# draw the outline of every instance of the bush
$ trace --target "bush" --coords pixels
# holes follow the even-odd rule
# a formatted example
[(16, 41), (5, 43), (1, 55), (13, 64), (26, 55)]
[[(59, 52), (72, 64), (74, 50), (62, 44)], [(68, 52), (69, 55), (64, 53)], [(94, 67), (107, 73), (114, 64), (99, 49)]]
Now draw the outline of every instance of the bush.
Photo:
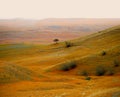
[(103, 50), (101, 54), (102, 56), (106, 55), (106, 52), (104, 51)]
[(68, 48), (72, 46), (72, 43), (66, 41), (65, 43), (65, 47)]
[(105, 74), (106, 73), (106, 69), (105, 71), (104, 67), (100, 66), (97, 66), (96, 69), (96, 74), (97, 76), (101, 76)]
[(91, 80), (91, 77), (87, 76), (86, 76), (85, 80)]
[(115, 60), (114, 63), (114, 67), (118, 67), (119, 66), (119, 62)]
[(114, 70), (112, 68), (108, 68), (107, 74), (110, 75), (114, 75)]
[(81, 72), (82, 77), (83, 76), (88, 76), (88, 72), (84, 70)]
[(65, 65), (60, 66), (60, 70), (64, 71), (68, 71), (69, 70), (68, 65), (67, 65), (63, 64)]
[(71, 61), (63, 64), (59, 67), (60, 69), (60, 70), (64, 71), (68, 71), (75, 68), (77, 66), (75, 62), (73, 61)]

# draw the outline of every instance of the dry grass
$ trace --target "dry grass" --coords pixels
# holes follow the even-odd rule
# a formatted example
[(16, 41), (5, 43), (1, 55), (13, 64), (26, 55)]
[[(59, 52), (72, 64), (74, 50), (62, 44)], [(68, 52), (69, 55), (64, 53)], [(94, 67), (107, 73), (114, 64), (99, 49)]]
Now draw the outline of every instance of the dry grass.
[[(93, 34), (86, 37), (74, 40), (72, 40), (73, 46), (69, 48), (65, 48), (64, 44), (66, 43), (62, 42), (55, 45), (54, 44), (48, 45), (44, 45), (22, 44), (18, 44), (0, 45), (0, 97), (99, 97), (103, 95), (103, 97), (111, 97), (115, 95), (119, 95), (120, 87), (119, 80), (120, 82), (119, 74), (120, 76), (120, 66), (116, 67), (116, 63), (115, 60), (117, 60), (117, 64), (119, 64), (120, 54), (120, 26), (103, 31), (99, 33)], [(68, 62), (68, 60), (75, 60), (77, 67), (73, 69), (66, 71), (67, 72), (59, 71), (58, 69), (61, 64)], [(105, 76), (98, 77), (100, 76), (95, 76), (96, 68), (96, 67), (100, 65), (104, 67), (106, 71)], [(85, 80), (85, 76), (78, 76), (77, 73), (80, 72), (80, 73), (84, 70), (88, 72), (90, 77), (91, 77), (91, 80)], [(108, 70), (107, 67), (112, 68), (114, 71), (114, 75), (111, 76), (107, 74), (112, 72)], [(102, 56), (101, 55), (102, 50), (106, 52), (106, 55)], [(40, 78), (41, 74), (43, 76), (45, 76)]]

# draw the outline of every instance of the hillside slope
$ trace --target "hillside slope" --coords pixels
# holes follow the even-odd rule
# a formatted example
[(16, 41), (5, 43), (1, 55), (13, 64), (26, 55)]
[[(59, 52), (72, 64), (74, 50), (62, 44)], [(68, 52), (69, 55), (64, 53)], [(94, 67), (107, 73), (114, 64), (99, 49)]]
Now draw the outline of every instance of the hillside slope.
[[(0, 97), (56, 97), (119, 97), (120, 95), (120, 39), (120, 25), (106, 30), (95, 33), (85, 37), (73, 40), (67, 42), (71, 44), (70, 47), (66, 47), (66, 42), (60, 42), (56, 44), (45, 45), (31, 44), (3, 44), (0, 45)], [(67, 69), (65, 68), (67, 63)], [(97, 75), (95, 74), (98, 70)]]
[[(68, 74), (77, 74), (78, 72), (82, 72), (83, 70), (87, 70), (90, 74), (94, 74), (97, 66), (102, 65), (106, 67), (107, 66), (109, 66), (111, 69), (114, 65), (116, 60), (118, 64), (119, 63), (120, 54), (119, 56), (120, 45), (120, 27), (118, 26), (93, 34), (79, 39), (68, 41), (73, 44), (71, 47), (67, 48), (65, 46), (65, 42), (60, 43), (56, 44), (47, 45), (43, 45), (23, 44), (0, 45), (0, 59), (3, 63), (7, 61), (9, 63), (11, 63), (19, 65), (24, 66), (29, 69), (38, 73), (44, 73), (45, 71), (49, 71), (53, 70), (53, 72), (57, 71), (58, 72), (61, 65), (70, 61), (76, 61), (77, 65), (78, 66), (74, 69), (67, 72), (72, 72)], [(120, 73), (118, 71), (120, 68), (120, 67), (116, 67), (118, 68), (115, 68), (116, 74)], [(107, 55), (102, 55), (103, 52), (107, 53), (105, 54)]]
[[(92, 74), (94, 73), (97, 66), (102, 65), (100, 66), (105, 66), (105, 68), (114, 68), (115, 70), (115, 71), (120, 73), (119, 71), (120, 69), (120, 67), (116, 68), (115, 69), (114, 67), (116, 60), (119, 65), (120, 63), (119, 61), (120, 57), (120, 28), (119, 26), (109, 29), (93, 34), (83, 38), (81, 38), (73, 41), (69, 41), (74, 45), (69, 48), (65, 51), (70, 53), (66, 56), (65, 55), (66, 60), (72, 61), (76, 61), (77, 65), (76, 69), (70, 72), (72, 73), (81, 72), (85, 70), (86, 70)], [(60, 68), (60, 66), (58, 66), (64, 64), (62, 63), (67, 63), (67, 61), (64, 62), (59, 64), (58, 65), (57, 67), (54, 68)], [(105, 55), (103, 54), (104, 52), (105, 54)]]

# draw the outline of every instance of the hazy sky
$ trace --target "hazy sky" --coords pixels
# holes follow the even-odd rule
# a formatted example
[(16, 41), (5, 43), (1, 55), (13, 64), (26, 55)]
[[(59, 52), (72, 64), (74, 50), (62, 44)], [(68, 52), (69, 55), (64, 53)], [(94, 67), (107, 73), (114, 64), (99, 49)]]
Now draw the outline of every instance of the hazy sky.
[(0, 0), (0, 18), (22, 18), (35, 19), (52, 18), (120, 18), (120, 0)]

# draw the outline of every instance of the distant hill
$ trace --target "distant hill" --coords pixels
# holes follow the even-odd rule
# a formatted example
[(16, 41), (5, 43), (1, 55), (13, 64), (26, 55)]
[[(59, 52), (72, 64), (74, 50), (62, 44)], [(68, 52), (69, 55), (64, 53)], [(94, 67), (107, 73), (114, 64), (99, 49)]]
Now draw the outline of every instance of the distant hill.
[[(37, 20), (33, 20), (17, 19), (5, 20), (7, 19), (1, 20), (0, 21), (0, 43), (19, 43), (24, 42), (41, 43), (51, 43), (54, 38), (58, 38), (62, 41), (63, 41), (76, 38), (83, 36), (99, 31), (104, 30), (104, 29), (118, 25), (120, 25), (120, 19), (92, 19), (78, 18), (74, 19), (70, 18), (69, 19), (65, 18), (48, 18), (50, 19)], [(18, 32), (20, 33), (17, 33)]]

